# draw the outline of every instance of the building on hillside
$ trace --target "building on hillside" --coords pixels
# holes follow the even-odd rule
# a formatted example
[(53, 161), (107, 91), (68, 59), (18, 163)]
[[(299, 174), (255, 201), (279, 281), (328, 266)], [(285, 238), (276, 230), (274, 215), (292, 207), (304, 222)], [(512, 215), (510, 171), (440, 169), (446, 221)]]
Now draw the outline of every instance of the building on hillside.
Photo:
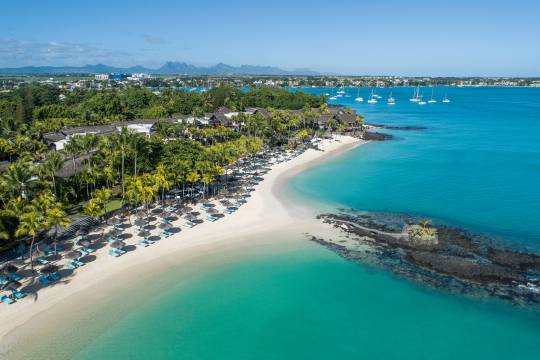
[(95, 80), (100, 81), (105, 81), (109, 80), (109, 74), (96, 74), (95, 76)]

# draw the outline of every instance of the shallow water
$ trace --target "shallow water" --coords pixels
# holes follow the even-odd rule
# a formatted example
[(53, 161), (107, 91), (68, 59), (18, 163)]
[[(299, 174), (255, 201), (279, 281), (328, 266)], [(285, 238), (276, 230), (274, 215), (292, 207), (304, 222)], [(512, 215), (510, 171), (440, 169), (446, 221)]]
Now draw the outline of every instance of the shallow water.
[[(75, 331), (53, 339), (33, 352), (34, 358), (47, 359), (310, 359), (517, 359), (538, 357), (538, 340), (540, 336), (540, 315), (493, 301), (474, 300), (430, 290), (374, 269), (347, 262), (324, 248), (306, 241), (284, 251), (258, 252), (256, 256), (244, 256), (221, 265), (196, 267), (198, 276), (184, 278), (172, 269), (155, 284), (141, 284), (115, 299), (116, 309), (126, 304), (122, 313), (106, 306), (107, 311), (93, 310), (93, 327), (79, 325)], [(540, 191), (535, 187), (540, 183), (539, 130), (540, 89), (485, 89), (453, 88), (436, 91), (437, 96), (445, 91), (452, 100), (451, 104), (434, 104), (421, 108), (408, 102), (412, 89), (393, 90), (398, 103), (389, 111), (386, 105), (356, 105), (371, 122), (405, 125), (426, 125), (430, 130), (413, 132), (391, 131), (398, 137), (396, 141), (366, 145), (300, 174), (289, 183), (290, 195), (311, 200), (310, 206), (346, 206), (369, 210), (416, 213), (497, 236), (509, 241), (535, 247), (540, 239), (540, 229), (530, 225), (540, 223)], [(136, 296), (147, 296), (148, 292), (155, 294), (147, 301), (135, 301)]]

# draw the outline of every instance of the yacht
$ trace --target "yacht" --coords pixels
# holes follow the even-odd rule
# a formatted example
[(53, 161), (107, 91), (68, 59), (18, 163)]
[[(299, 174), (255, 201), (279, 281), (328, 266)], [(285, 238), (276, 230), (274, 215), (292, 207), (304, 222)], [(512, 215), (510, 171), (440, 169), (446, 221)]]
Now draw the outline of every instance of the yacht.
[(375, 98), (374, 91), (372, 90), (369, 100), (368, 99), (367, 103), (371, 104), (375, 104), (379, 101)]
[(445, 93), (445, 96), (443, 100), (441, 101), (444, 103), (450, 103), (450, 101), (447, 97)]
[(410, 99), (411, 102), (415, 102), (417, 103), (421, 101), (420, 94), (420, 90), (418, 85), (414, 90), (413, 97), (411, 98)]
[(428, 103), (432, 104), (433, 103), (437, 103), (437, 100), (434, 99), (434, 89), (432, 86), (432, 91), (430, 100), (428, 100)]
[(341, 95), (345, 94), (345, 91), (341, 90), (336, 92), (338, 93), (336, 94), (341, 94)]
[(333, 96), (328, 99), (330, 100), (337, 100), (337, 96)]
[(363, 97), (360, 96), (360, 90), (361, 89), (357, 88), (357, 98), (356, 96), (355, 101), (359, 102), (363, 102), (364, 101)]
[(387, 100), (387, 104), (390, 105), (395, 105), (395, 99), (392, 95), (392, 92), (391, 92)]

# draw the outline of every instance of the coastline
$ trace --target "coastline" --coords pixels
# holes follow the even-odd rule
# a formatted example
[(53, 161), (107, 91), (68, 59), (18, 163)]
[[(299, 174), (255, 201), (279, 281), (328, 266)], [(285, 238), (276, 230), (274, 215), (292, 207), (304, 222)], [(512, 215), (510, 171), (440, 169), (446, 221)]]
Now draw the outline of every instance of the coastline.
[[(123, 284), (119, 287), (141, 286), (144, 281), (150, 281), (169, 269), (183, 264), (195, 263), (207, 257), (219, 258), (219, 262), (235, 260), (234, 251), (246, 249), (248, 253), (260, 246), (266, 251), (278, 244), (287, 246), (287, 240), (278, 236), (271, 239), (264, 235), (276, 229), (286, 229), (299, 234), (309, 226), (311, 232), (316, 228), (322, 231), (331, 231), (330, 227), (323, 225), (314, 218), (309, 210), (298, 205), (283, 195), (282, 188), (289, 178), (310, 167), (339, 155), (366, 142), (349, 136), (335, 136), (335, 140), (323, 140), (319, 146), (325, 151), (308, 150), (290, 161), (272, 166), (272, 170), (264, 176), (264, 181), (257, 185), (249, 201), (236, 212), (215, 223), (206, 222), (192, 229), (185, 229), (149, 248), (138, 249), (120, 258), (114, 258), (106, 254), (106, 249), (99, 249), (96, 260), (89, 263), (68, 280), (68, 284), (61, 283), (51, 287), (40, 290), (38, 299), (30, 297), (12, 306), (4, 306), (0, 308), (0, 316), (3, 320), (0, 324), (0, 341), (3, 349), (16, 348), (17, 344), (27, 337), (38, 334), (46, 336), (46, 331), (43, 326), (51, 320), (50, 316), (59, 316), (65, 319), (70, 319), (70, 311), (85, 312), (84, 298), (92, 306), (105, 302), (119, 292), (116, 284)], [(191, 273), (201, 270), (200, 266)], [(259, 238), (254, 243), (253, 238)]]

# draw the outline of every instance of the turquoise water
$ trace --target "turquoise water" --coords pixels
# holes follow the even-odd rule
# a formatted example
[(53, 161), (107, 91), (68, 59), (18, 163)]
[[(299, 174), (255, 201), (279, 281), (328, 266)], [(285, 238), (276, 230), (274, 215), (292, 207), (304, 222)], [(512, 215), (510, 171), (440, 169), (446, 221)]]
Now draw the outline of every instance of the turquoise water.
[[(354, 102), (358, 90), (348, 90), (352, 97), (335, 101), (352, 107), (365, 114), (368, 122), (395, 125), (413, 125), (429, 127), (424, 131), (385, 131), (396, 136), (396, 141), (370, 144), (352, 151), (337, 161), (330, 162), (302, 173), (290, 183), (296, 193), (310, 198), (364, 210), (414, 213), (434, 218), (445, 223), (461, 226), (519, 244), (540, 248), (540, 111), (540, 89), (526, 88), (453, 88), (439, 87), (433, 92), (440, 103), (421, 106), (408, 101), (412, 94), (413, 88), (381, 89), (377, 92), (384, 98), (374, 105)], [(388, 106), (385, 100), (390, 90), (398, 103), (394, 106)], [(446, 92), (451, 101), (448, 105), (440, 102)], [(359, 95), (367, 99), (370, 90), (364, 89)], [(431, 95), (427, 87), (423, 93)], [(306, 91), (319, 92), (323, 91), (308, 89)]]
[[(208, 270), (204, 266), (197, 277), (178, 283), (173, 270), (159, 280), (163, 287), (151, 300), (139, 304), (89, 336), (82, 325), (73, 334), (49, 345), (59, 349), (74, 341), (79, 343), (76, 351), (61, 358), (81, 360), (94, 359), (330, 359), (534, 359), (539, 357), (540, 315), (499, 302), (474, 300), (430, 290), (380, 271), (345, 261), (326, 249), (307, 242), (288, 251), (250, 257)], [(384, 103), (373, 106), (354, 104), (371, 122), (404, 125), (426, 125), (430, 130), (412, 132), (394, 131), (397, 141), (366, 145), (299, 175), (290, 182), (290, 189), (298, 195), (324, 203), (370, 210), (413, 212), (494, 235), (513, 243), (537, 247), (540, 231), (535, 225), (540, 223), (540, 160), (539, 131), (540, 89), (453, 88), (436, 91), (437, 96), (447, 92), (453, 103), (428, 105), (423, 108), (408, 102), (412, 89), (394, 89), (397, 105), (390, 109)], [(39, 359), (57, 358), (38, 351)], [(119, 303), (131, 304), (130, 295)], [(343, 98), (343, 102), (353, 103), (352, 98)]]
[(79, 360), (128, 358), (133, 359), (338, 359), (517, 359), (516, 354), (536, 354), (540, 332), (539, 317), (498, 304), (489, 304), (432, 293), (385, 274), (346, 262), (315, 244), (298, 251), (241, 262), (208, 273), (191, 283), (171, 288), (168, 292), (139, 308), (106, 330), (71, 359)]

